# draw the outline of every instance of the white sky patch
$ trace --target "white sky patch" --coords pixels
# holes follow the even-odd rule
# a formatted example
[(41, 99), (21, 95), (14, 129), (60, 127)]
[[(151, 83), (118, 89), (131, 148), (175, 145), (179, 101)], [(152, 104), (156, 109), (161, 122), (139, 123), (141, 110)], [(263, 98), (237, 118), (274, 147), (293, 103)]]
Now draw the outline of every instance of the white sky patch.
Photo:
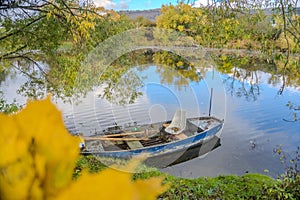
[(194, 4), (195, 7), (206, 6), (208, 5), (208, 0), (196, 0)]
[(98, 7), (104, 7), (106, 9), (113, 9), (117, 10), (122, 9), (128, 9), (129, 7), (129, 2), (130, 4), (131, 0), (123, 0), (119, 1), (109, 0), (93, 0), (95, 5)]
[(95, 5), (98, 7), (103, 7), (107, 9), (111, 9), (116, 8), (117, 4), (111, 0), (93, 0)]

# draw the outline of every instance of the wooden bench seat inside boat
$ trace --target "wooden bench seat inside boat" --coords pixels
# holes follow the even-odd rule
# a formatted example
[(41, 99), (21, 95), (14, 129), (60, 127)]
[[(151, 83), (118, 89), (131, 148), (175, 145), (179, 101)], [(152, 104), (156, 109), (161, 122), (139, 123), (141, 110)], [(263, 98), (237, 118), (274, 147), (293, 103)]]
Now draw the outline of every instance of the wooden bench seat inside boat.
[(140, 141), (125, 141), (126, 143), (130, 148), (130, 149), (134, 149), (143, 148), (143, 146)]

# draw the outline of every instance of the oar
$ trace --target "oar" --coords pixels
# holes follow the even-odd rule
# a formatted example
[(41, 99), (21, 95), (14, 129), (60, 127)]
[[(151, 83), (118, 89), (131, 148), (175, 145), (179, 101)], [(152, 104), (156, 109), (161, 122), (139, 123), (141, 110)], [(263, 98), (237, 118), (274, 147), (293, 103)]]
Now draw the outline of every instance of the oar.
[(102, 137), (84, 137), (84, 140), (101, 140), (116, 141), (136, 141), (145, 140), (149, 140), (149, 138), (118, 138)]
[(110, 137), (125, 136), (131, 135), (144, 134), (142, 133), (146, 134), (149, 133), (160, 132), (157, 130), (152, 130), (148, 131), (150, 130), (144, 130), (146, 131), (134, 132), (127, 132), (118, 134), (114, 134), (106, 135), (99, 136), (96, 138), (105, 138)]

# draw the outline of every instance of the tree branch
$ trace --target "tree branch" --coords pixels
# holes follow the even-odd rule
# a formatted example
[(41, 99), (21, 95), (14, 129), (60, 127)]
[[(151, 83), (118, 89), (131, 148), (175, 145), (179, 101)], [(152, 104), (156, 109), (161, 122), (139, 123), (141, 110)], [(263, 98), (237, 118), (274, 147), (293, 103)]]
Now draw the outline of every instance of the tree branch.
[(22, 50), (26, 48), (27, 46), (28, 45), (24, 45), (20, 47), (11, 52), (5, 54), (0, 56), (0, 60), (4, 58), (7, 58), (11, 55), (17, 53), (17, 52)]
[(0, 36), (0, 41), (5, 39), (9, 37), (18, 33), (22, 32), (23, 29), (32, 25), (33, 24), (46, 17), (46, 15), (43, 15), (39, 17), (30, 22), (24, 26), (16, 30), (1, 37)]

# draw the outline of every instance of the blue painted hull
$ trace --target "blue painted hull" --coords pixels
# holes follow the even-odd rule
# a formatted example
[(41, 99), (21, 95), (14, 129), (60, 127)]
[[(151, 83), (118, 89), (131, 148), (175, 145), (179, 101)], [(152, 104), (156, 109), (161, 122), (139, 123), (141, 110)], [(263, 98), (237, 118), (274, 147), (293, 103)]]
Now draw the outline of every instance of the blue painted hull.
[(118, 158), (125, 159), (129, 159), (135, 156), (142, 154), (146, 154), (148, 158), (155, 157), (159, 157), (165, 155), (172, 154), (175, 152), (183, 152), (188, 149), (194, 146), (201, 144), (204, 140), (208, 140), (216, 135), (221, 129), (223, 125), (223, 121), (219, 121), (221, 122), (216, 126), (210, 129), (206, 130), (194, 135), (188, 137), (184, 139), (174, 141), (167, 143), (150, 146), (137, 149), (124, 150), (110, 151), (86, 152), (82, 154), (92, 154), (96, 156), (105, 157)]

